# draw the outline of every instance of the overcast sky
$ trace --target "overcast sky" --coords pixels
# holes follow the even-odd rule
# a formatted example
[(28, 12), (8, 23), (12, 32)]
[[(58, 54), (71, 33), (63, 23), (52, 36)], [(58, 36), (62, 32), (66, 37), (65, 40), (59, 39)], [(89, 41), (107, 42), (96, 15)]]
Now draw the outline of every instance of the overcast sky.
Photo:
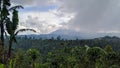
[(58, 29), (67, 29), (74, 30), (82, 32), (114, 32), (119, 33), (120, 31), (120, 0), (12, 0), (13, 5), (18, 4), (20, 4), (24, 6), (24, 9), (20, 10), (19, 17), (20, 15), (20, 23), (19, 28), (32, 28), (38, 31), (38, 33), (46, 34), (54, 31)]

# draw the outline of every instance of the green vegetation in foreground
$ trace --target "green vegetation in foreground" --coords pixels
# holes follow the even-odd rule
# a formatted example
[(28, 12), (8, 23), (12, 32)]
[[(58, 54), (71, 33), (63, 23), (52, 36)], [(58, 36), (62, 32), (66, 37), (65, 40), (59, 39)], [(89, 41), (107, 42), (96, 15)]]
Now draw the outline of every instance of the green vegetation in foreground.
[[(47, 55), (41, 55), (41, 52), (39, 50), (35, 49), (29, 49), (25, 51), (20, 49), (15, 53), (12, 55), (13, 57), (10, 61), (8, 65), (9, 68), (120, 68), (120, 54), (119, 52), (115, 52), (112, 48), (112, 47), (108, 45), (103, 48), (97, 47), (81, 46), (69, 47), (63, 44), (60, 46), (64, 46), (62, 48), (58, 49), (54, 49), (46, 54)], [(0, 68), (4, 68), (4, 64), (0, 64)]]

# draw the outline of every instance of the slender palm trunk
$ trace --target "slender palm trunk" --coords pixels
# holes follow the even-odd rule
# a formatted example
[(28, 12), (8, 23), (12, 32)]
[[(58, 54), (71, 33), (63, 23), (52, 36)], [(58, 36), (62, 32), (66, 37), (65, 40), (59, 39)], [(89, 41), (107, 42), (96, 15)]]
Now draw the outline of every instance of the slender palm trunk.
[(1, 43), (2, 41), (1, 46), (1, 51), (4, 47), (4, 26), (2, 18), (2, 17), (1, 13), (2, 15), (1, 10), (2, 5), (1, 7), (2, 3), (1, 5), (2, 1), (1, 3), (2, 0), (0, 0), (0, 23), (1, 35)]
[(2, 45), (1, 43), (1, 48), (4, 49), (4, 26), (2, 21), (1, 23), (1, 39)]
[(8, 58), (12, 57), (11, 56), (11, 52), (12, 44), (12, 39), (10, 37), (9, 44), (8, 54)]

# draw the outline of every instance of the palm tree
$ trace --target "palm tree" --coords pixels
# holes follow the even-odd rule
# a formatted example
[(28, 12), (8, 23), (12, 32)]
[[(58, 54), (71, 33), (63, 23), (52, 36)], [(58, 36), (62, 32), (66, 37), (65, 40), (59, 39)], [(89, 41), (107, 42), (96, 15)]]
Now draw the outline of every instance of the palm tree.
[(20, 29), (17, 31), (12, 35), (10, 35), (9, 42), (9, 48), (8, 53), (8, 57), (9, 59), (11, 55), (12, 45), (13, 42), (17, 43), (17, 41), (15, 37), (17, 36), (19, 32), (27, 31), (31, 31), (36, 32), (35, 30), (31, 29)]
[(18, 16), (18, 12), (17, 8), (22, 8), (24, 7), (17, 5), (19, 6), (15, 6), (7, 10), (9, 12), (13, 11), (12, 12), (12, 22), (8, 16), (5, 21), (6, 26), (6, 30), (9, 35), (10, 35), (9, 43), (9, 47), (8, 54), (10, 58), (11, 48), (13, 40), (15, 41), (16, 40), (14, 35), (18, 25), (19, 20)]
[(37, 32), (35, 30), (31, 29), (21, 29), (17, 31), (16, 32), (19, 21), (18, 14), (18, 10), (16, 9), (23, 8), (23, 7), (19, 5), (17, 6), (12, 7), (8, 10), (11, 12), (12, 12), (12, 22), (9, 17), (8, 19), (7, 17), (5, 24), (6, 22), (6, 30), (9, 35), (10, 35), (9, 40), (9, 44), (8, 55), (9, 59), (11, 55), (11, 51), (12, 43), (15, 42), (16, 43), (17, 42), (15, 36), (16, 38), (16, 35), (20, 32), (31, 30), (29, 31)]
[(9, 14), (8, 9), (7, 11), (7, 6), (8, 8), (11, 4), (10, 5), (10, 0), (0, 0), (0, 23), (1, 35), (1, 42), (2, 40), (1, 48), (1, 52), (4, 48), (4, 25), (5, 21)]
[(1, 62), (4, 63), (5, 63), (5, 54), (4, 50), (5, 52), (4, 45), (4, 35), (5, 29), (4, 28), (6, 27), (4, 27), (6, 19), (9, 15), (9, 13), (8, 8), (9, 8), (11, 4), (10, 5), (10, 0), (0, 0), (0, 28), (1, 32), (0, 30), (1, 35), (0, 39), (1, 43), (0, 48)]

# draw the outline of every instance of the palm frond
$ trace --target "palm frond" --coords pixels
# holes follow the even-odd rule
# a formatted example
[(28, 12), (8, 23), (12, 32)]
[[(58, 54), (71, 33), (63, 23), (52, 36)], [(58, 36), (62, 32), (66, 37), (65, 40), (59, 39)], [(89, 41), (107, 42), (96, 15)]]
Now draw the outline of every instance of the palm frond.
[(12, 32), (12, 23), (9, 18), (8, 19), (7, 18), (5, 22), (6, 24), (6, 29), (9, 35), (10, 34), (11, 36)]
[(18, 30), (15, 34), (15, 36), (20, 32), (28, 31), (37, 32), (33, 29), (22, 29)]
[(4, 17), (7, 17), (9, 14), (8, 10), (6, 6), (3, 6), (2, 10), (1, 11), (1, 15), (4, 15)]
[(3, 2), (5, 5), (10, 6), (11, 4), (10, 5), (10, 0), (3, 0)]
[(21, 9), (19, 8), (24, 9), (24, 7), (20, 5), (16, 5), (18, 6), (14, 6), (9, 9), (9, 11), (12, 11), (16, 9)]
[(18, 15), (18, 11), (17, 10), (13, 10), (13, 11), (12, 15), (13, 13), (12, 20), (12, 30), (14, 30), (14, 32), (17, 28), (19, 20)]

